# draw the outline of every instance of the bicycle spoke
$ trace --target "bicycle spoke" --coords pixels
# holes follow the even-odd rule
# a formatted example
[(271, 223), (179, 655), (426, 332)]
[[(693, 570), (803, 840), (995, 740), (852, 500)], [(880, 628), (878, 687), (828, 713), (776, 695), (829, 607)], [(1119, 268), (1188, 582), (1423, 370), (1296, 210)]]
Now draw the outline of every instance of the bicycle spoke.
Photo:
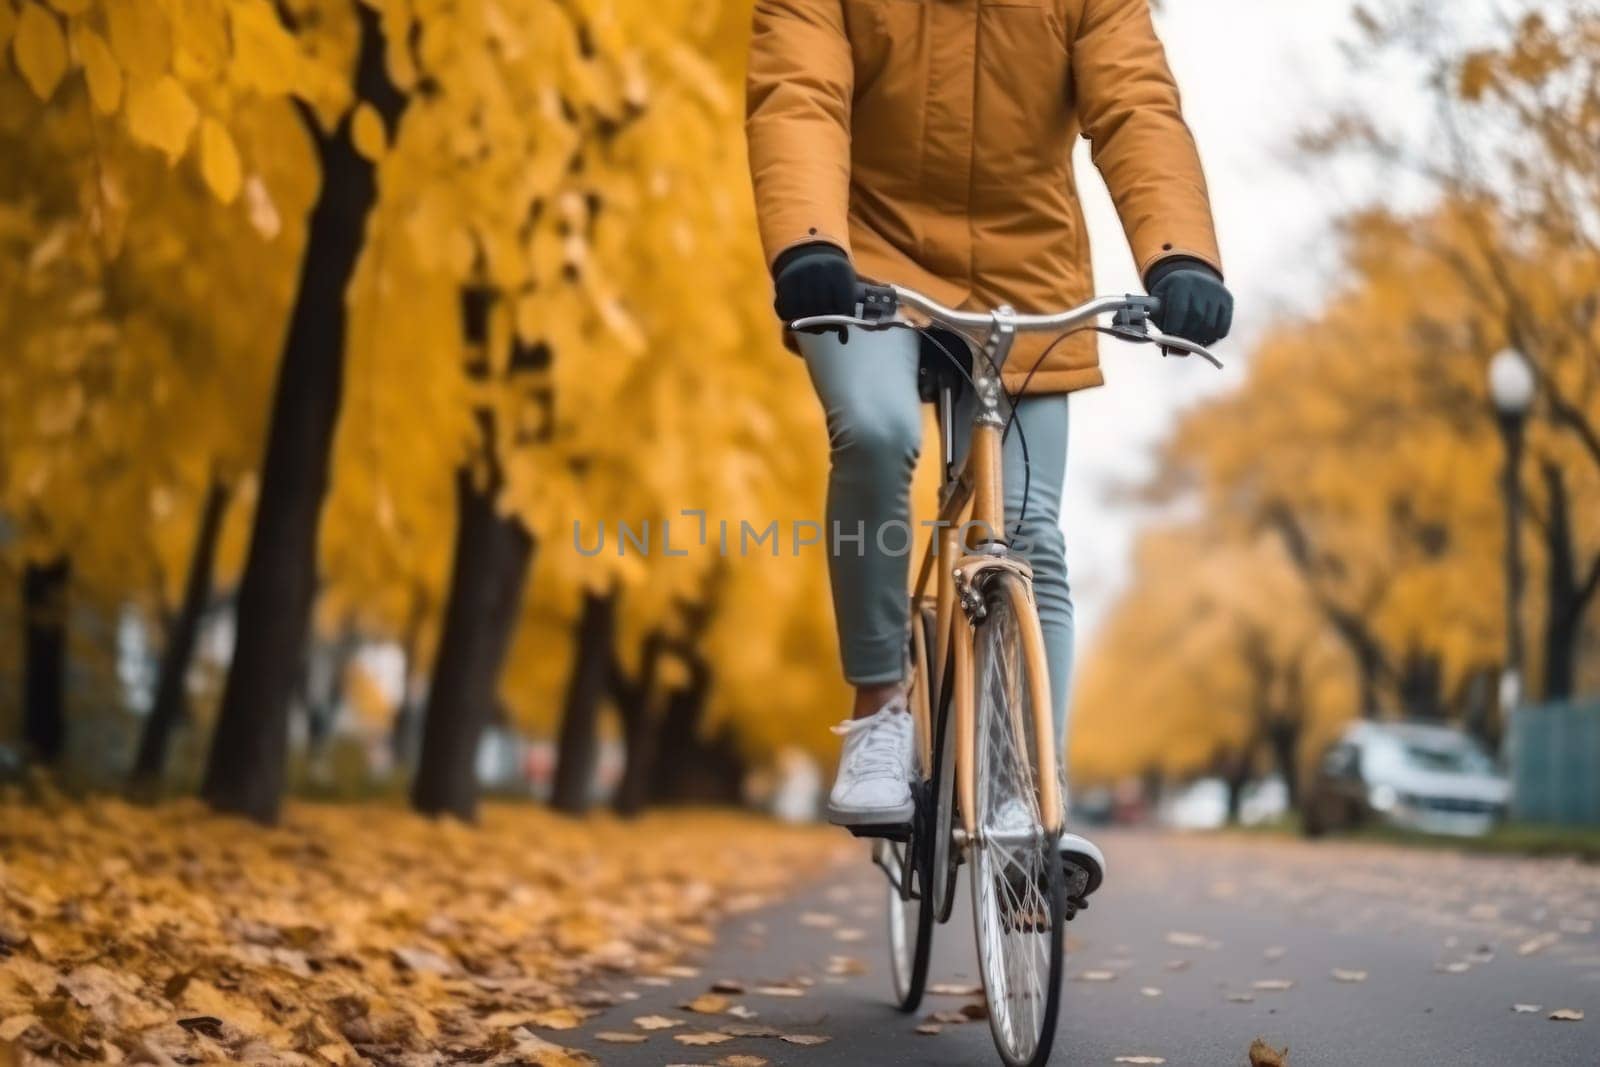
[(978, 629), (976, 650), (977, 778), (977, 819), (982, 840), (974, 864), (974, 899), (980, 943), (980, 964), (989, 998), (992, 1028), (1004, 1059), (1013, 1064), (1035, 1064), (1047, 1051), (1055, 1016), (1053, 1000), (1060, 981), (1059, 857), (1042, 829), (1035, 778), (1040, 739), (1035, 737), (1030, 681), (1018, 620), (1007, 597), (993, 596), (988, 616)]

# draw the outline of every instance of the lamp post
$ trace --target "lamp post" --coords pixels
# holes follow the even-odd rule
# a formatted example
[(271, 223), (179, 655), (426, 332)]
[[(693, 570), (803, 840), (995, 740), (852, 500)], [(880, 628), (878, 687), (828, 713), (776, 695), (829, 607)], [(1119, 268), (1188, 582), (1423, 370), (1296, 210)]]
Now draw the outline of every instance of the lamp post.
[(1505, 450), (1505, 465), (1502, 477), (1505, 511), (1506, 626), (1507, 632), (1506, 660), (1500, 683), (1500, 701), (1502, 709), (1508, 710), (1521, 703), (1524, 654), (1520, 610), (1524, 580), (1520, 533), (1523, 507), (1521, 471), (1526, 419), (1534, 399), (1537, 385), (1533, 371), (1526, 357), (1515, 349), (1507, 349), (1494, 356), (1488, 367), (1488, 387)]

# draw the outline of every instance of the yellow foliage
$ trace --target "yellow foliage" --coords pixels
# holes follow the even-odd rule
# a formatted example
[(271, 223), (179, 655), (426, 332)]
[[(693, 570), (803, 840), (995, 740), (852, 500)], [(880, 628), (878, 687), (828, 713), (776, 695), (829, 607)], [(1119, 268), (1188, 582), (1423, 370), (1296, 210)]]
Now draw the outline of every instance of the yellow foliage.
[(172, 75), (162, 75), (149, 83), (129, 85), (127, 115), (129, 132), (137, 140), (161, 150), (174, 163), (184, 154), (198, 118), (198, 110), (181, 83)]
[(16, 26), (13, 47), (17, 67), (36, 95), (45, 101), (50, 98), (67, 70), (67, 56), (66, 43), (57, 17), (32, 0), (25, 0)]
[(367, 159), (374, 161), (380, 160), (386, 149), (387, 138), (381, 117), (369, 103), (363, 102), (357, 105), (351, 120), (351, 139), (358, 152)]
[(73, 48), (83, 65), (85, 78), (92, 101), (97, 111), (104, 115), (114, 114), (121, 104), (123, 85), (122, 72), (105, 40), (93, 29), (80, 22), (72, 25)]
[(242, 183), (241, 165), (237, 149), (228, 130), (214, 119), (208, 117), (201, 122), (199, 140), (201, 173), (206, 185), (221, 202), (230, 203), (237, 197)]

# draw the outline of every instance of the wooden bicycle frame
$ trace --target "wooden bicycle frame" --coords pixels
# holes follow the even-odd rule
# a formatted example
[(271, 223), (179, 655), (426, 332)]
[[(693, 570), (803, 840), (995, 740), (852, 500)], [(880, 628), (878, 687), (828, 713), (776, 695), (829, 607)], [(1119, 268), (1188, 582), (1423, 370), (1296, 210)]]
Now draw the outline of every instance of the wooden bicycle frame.
[[(920, 613), (933, 587), (936, 645), (928, 662), (929, 676), (939, 686), (953, 655), (951, 714), (955, 731), (956, 796), (968, 842), (976, 842), (976, 695), (974, 689), (975, 632), (961, 593), (982, 587), (987, 571), (1005, 568), (1021, 580), (1009, 585), (1015, 600), (1011, 606), (1020, 627), (1025, 673), (1030, 682), (1035, 737), (1051, 741), (1038, 744), (1037, 789), (1043, 827), (1052, 835), (1062, 830), (1061, 798), (1057, 774), (1057, 755), (1044, 643), (1034, 600), (1031, 568), (1005, 544), (1003, 442), (1005, 426), (998, 373), (1016, 335), (1003, 308), (983, 344), (986, 357), (973, 375), (978, 404), (967, 455), (958, 470), (952, 470), (951, 393), (946, 388), (940, 396), (942, 485), (938, 521), (929, 539), (914, 588), (913, 604)], [(933, 764), (933, 717), (939, 704), (928, 694), (912, 702), (925, 769)], [(914, 619), (914, 642), (923, 643), (920, 619)]]

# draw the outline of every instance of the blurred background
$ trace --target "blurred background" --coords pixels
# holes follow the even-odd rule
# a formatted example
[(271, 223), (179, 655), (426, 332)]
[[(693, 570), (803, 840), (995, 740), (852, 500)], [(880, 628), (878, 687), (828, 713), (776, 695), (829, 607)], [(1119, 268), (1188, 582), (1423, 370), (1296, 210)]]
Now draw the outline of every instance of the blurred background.
[[(273, 821), (285, 796), (404, 796), (421, 811), (471, 817), (484, 794), (537, 798), (563, 811), (742, 802), (809, 819), (834, 757), (829, 725), (844, 706), (821, 549), (794, 547), (794, 524), (821, 521), (826, 437), (801, 366), (779, 346), (745, 178), (741, 86), (749, 0), (627, 2), (264, 0), (203, 4), (0, 0), (0, 779), (157, 797), (198, 791), (216, 809)], [(1109, 822), (1297, 825), (1313, 833), (1370, 825), (1471, 835), (1600, 822), (1600, 6), (1586, 0), (1415, 2), (1165, 0), (1157, 15), (1210, 176), (1237, 317), (1224, 374), (1107, 345), (1109, 387), (1076, 397), (1066, 525), (1080, 627), (1071, 763), (1080, 818)], [(1118, 224), (1085, 154), (1080, 158), (1102, 292), (1139, 287)], [(740, 545), (778, 523), (779, 541)]]

